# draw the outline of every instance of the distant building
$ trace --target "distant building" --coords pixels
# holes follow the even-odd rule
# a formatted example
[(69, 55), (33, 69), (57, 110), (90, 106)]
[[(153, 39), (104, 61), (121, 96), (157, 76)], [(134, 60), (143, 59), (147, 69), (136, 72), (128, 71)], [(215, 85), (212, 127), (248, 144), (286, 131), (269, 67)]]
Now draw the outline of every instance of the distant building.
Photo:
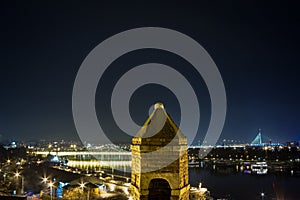
[(286, 145), (288, 147), (296, 147), (297, 145), (296, 141), (289, 141), (291, 142), (287, 142)]
[(13, 141), (8, 145), (3, 146), (6, 150), (9, 149), (13, 149), (17, 148), (17, 143), (14, 141)]
[(101, 194), (106, 193), (106, 187), (104, 183), (105, 182), (101, 180), (93, 177), (83, 177), (72, 181), (69, 183), (64, 185), (63, 188), (63, 197), (66, 198), (70, 199), (78, 197), (77, 198), (83, 197), (82, 196), (84, 193), (85, 195), (86, 196), (95, 197), (95, 198), (99, 196)]

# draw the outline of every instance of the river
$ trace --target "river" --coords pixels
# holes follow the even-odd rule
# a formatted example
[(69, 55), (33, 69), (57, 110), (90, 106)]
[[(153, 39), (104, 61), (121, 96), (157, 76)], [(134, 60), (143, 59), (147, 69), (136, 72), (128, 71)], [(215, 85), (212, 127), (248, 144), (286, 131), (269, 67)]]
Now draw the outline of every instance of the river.
[[(201, 182), (203, 187), (207, 187), (213, 197), (224, 198), (239, 200), (272, 199), (297, 200), (300, 200), (300, 177), (291, 176), (287, 175), (254, 175), (238, 173), (231, 173), (227, 174), (217, 173), (212, 170), (208, 168), (204, 169), (197, 167), (199, 168), (189, 168), (189, 181), (192, 186), (197, 186)], [(264, 197), (262, 199), (261, 193), (264, 193)]]
[[(213, 170), (213, 166), (204, 166), (204, 168), (198, 167), (192, 168), (194, 167), (189, 168), (189, 181), (192, 187), (198, 186), (199, 182), (211, 192), (211, 196), (215, 197), (215, 199), (220, 198), (239, 200), (248, 200), (262, 199), (267, 200), (269, 199), (300, 200), (300, 176), (294, 176), (286, 174), (284, 175), (276, 175), (272, 174), (262, 175), (244, 174), (237, 165), (235, 166), (227, 168), (223, 168), (220, 170)], [(84, 161), (69, 162), (69, 166), (76, 167), (83, 169), (99, 170), (100, 169), (104, 170), (108, 167), (108, 173), (116, 173), (119, 169), (122, 173), (123, 170), (130, 171), (130, 164), (128, 163), (117, 162), (117, 165), (110, 165), (113, 163), (106, 163), (110, 166), (101, 166), (101, 162), (96, 163), (92, 161), (82, 162)], [(114, 168), (115, 172), (111, 171), (109, 168)], [(264, 193), (263, 199), (260, 194)]]

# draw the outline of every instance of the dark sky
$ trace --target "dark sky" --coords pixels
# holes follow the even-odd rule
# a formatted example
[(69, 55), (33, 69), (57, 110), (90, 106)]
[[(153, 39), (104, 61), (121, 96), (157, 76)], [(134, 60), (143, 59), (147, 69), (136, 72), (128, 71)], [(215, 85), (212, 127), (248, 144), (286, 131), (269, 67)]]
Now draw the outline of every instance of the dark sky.
[[(0, 133), (3, 139), (29, 140), (34, 139), (57, 139), (78, 140), (72, 116), (72, 89), (77, 72), (83, 60), (92, 49), (108, 37), (128, 29), (151, 26), (170, 28), (181, 32), (193, 38), (205, 48), (216, 63), (223, 78), (226, 89), (228, 104), (227, 119), (220, 139), (227, 138), (249, 142), (255, 137), (257, 130), (261, 128), (266, 139), (270, 138), (274, 141), (300, 140), (300, 73), (299, 48), (300, 22), (299, 5), (291, 3), (262, 2), (241, 4), (219, 1), (208, 1), (209, 3), (188, 3), (184, 4), (155, 2), (141, 3), (106, 4), (101, 1), (82, 1), (78, 4), (74, 1), (50, 1), (46, 2), (36, 1), (13, 1), (9, 3), (1, 3), (1, 52), (0, 75)], [(98, 88), (96, 97), (97, 109), (99, 120), (108, 131), (121, 140), (129, 139), (115, 128), (110, 115), (102, 105), (109, 105), (111, 89), (120, 76), (132, 66), (149, 62), (157, 62), (167, 64), (171, 66), (186, 65), (186, 71), (180, 71), (192, 84), (200, 100), (201, 122), (197, 140), (202, 138), (207, 128), (210, 115), (208, 92), (201, 77), (195, 74), (185, 61), (169, 53), (156, 50), (141, 50), (123, 55), (111, 65), (102, 81), (112, 81), (103, 88)], [(147, 85), (136, 91), (132, 98), (130, 106), (133, 119), (140, 124), (146, 119), (150, 105), (156, 101), (163, 101), (167, 110), (178, 124), (180, 112), (177, 101), (172, 93), (166, 88), (155, 85)]]

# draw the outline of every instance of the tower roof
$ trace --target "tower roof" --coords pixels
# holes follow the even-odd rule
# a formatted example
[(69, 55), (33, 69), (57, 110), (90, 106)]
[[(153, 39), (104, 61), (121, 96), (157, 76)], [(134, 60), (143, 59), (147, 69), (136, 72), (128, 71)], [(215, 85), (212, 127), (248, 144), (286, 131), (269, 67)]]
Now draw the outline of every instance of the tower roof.
[(185, 139), (186, 138), (182, 133), (166, 111), (162, 103), (156, 103), (154, 106), (154, 110), (141, 128), (135, 137), (142, 138), (153, 139), (151, 138), (159, 139), (157, 138), (165, 139), (168, 141), (172, 140), (175, 136), (179, 138)]

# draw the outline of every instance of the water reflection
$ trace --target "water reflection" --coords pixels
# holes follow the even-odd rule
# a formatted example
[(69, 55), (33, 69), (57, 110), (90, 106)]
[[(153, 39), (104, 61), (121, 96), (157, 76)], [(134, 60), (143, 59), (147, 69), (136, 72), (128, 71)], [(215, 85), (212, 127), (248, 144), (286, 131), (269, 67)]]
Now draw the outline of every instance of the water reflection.
[(130, 172), (131, 168), (131, 161), (101, 161), (95, 160), (91, 161), (75, 160), (69, 160), (67, 164), (70, 167), (77, 168), (94, 171), (100, 171), (104, 169), (109, 169), (127, 172)]
[(265, 199), (299, 199), (300, 192), (298, 188), (300, 178), (295, 176), (290, 176), (270, 174), (266, 175), (252, 175), (243, 173), (241, 167), (246, 168), (243, 166), (237, 168), (236, 164), (232, 170), (224, 169), (218, 170), (216, 165), (213, 165), (209, 167), (200, 168), (202, 167), (189, 168), (189, 181), (192, 186), (196, 186), (200, 181), (204, 183), (210, 191), (213, 197), (217, 198), (238, 199), (261, 199), (261, 192), (264, 192), (265, 196)]

